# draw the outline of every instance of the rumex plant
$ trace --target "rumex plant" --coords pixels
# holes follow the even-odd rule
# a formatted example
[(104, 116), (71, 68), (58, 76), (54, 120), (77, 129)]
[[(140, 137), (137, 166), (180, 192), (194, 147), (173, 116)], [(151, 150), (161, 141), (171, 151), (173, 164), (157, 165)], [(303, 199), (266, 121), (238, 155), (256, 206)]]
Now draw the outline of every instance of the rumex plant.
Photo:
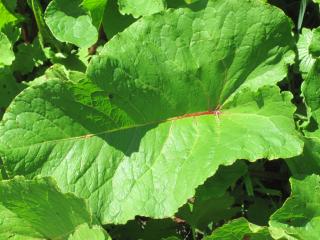
[[(258, 0), (201, 0), (197, 1), (147, 0), (80, 0), (14, 1), (0, 0), (0, 11), (0, 70), (2, 119), (0, 123), (0, 155), (1, 163), (0, 202), (0, 238), (7, 239), (231, 239), (315, 239), (320, 236), (319, 220), (320, 172), (320, 145), (318, 125), (320, 121), (320, 67), (318, 58), (320, 54), (319, 7), (316, 2), (294, 1), (290, 4), (283, 0), (278, 2)], [(296, 15), (290, 13), (295, 5)]]

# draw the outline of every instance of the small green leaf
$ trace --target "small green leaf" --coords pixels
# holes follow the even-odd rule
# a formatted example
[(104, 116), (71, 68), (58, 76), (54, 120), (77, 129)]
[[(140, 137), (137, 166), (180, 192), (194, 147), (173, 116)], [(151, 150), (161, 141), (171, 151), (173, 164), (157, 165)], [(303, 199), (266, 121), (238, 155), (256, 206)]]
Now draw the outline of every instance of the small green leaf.
[(45, 22), (44, 17), (42, 6), (40, 0), (29, 0), (29, 5), (33, 12), (36, 22), (38, 30), (38, 37), (41, 47), (44, 47), (47, 43), (57, 51), (61, 51), (61, 45), (53, 36)]
[(43, 64), (46, 59), (46, 57), (41, 46), (38, 38), (37, 38), (32, 42), (34, 43), (30, 44), (22, 43), (17, 46), (16, 58), (12, 65), (13, 71), (18, 72), (23, 75), (32, 72), (34, 68), (39, 66)]
[(315, 58), (310, 51), (310, 46), (312, 43), (314, 33), (315, 32), (309, 29), (304, 28), (303, 27), (302, 32), (299, 36), (299, 39), (297, 44), (299, 63), (299, 69), (301, 72), (303, 76), (304, 76), (309, 73), (316, 60)]
[(122, 15), (119, 11), (117, 3), (117, 0), (108, 0), (108, 2), (103, 18), (103, 28), (105, 33), (108, 38), (109, 39), (110, 39), (115, 35), (121, 32), (134, 22), (137, 20), (130, 15)]
[(81, 5), (88, 13), (89, 11), (92, 18), (92, 22), (94, 26), (98, 29), (102, 21), (106, 6), (108, 2), (108, 0), (83, 0)]
[(0, 68), (2, 64), (3, 65), (11, 65), (11, 64), (15, 58), (11, 43), (7, 37), (4, 33), (0, 32)]
[(21, 34), (21, 28), (17, 27), (14, 23), (9, 23), (4, 26), (1, 31), (5, 34), (10, 41), (13, 46), (19, 39)]
[(320, 235), (320, 176), (316, 175), (311, 175), (302, 180), (292, 178), (290, 179), (292, 195), (286, 200), (283, 206), (272, 215), (269, 222), (271, 235), (276, 239), (289, 239), (298, 240), (317, 239)]
[(203, 239), (206, 240), (219, 240), (224, 239), (229, 240), (233, 239), (246, 240), (272, 240), (272, 238), (269, 233), (267, 227), (263, 227), (250, 223), (244, 218), (239, 218), (228, 223), (217, 229), (213, 232), (211, 236), (208, 236)]
[(94, 226), (90, 228), (88, 225), (88, 224), (85, 223), (77, 227), (74, 233), (69, 236), (68, 240), (111, 240), (110, 236), (108, 235), (102, 227), (94, 225)]
[(53, 34), (59, 41), (71, 43), (77, 46), (82, 47), (89, 47), (95, 43), (98, 39), (98, 31), (94, 26), (91, 18), (81, 6), (82, 0), (53, 0), (48, 6), (45, 12), (45, 19), (46, 23)]
[(14, 236), (18, 239), (67, 239), (68, 235), (75, 230), (77, 226), (83, 223), (87, 223), (91, 224), (91, 218), (84, 200), (77, 198), (71, 194), (64, 194), (59, 191), (54, 181), (50, 178), (39, 178), (32, 180), (25, 180), (24, 177), (17, 177), (11, 180), (4, 180), (0, 182), (0, 213), (1, 217), (0, 226), (0, 239), (8, 239)]
[[(0, 1), (0, 30), (2, 30), (2, 28), (8, 24), (15, 23), (18, 21), (18, 18), (13, 14), (9, 11), (3, 3), (4, 2)], [(12, 2), (14, 2), (13, 0)]]
[(309, 50), (313, 57), (318, 58), (316, 57), (320, 57), (320, 28), (316, 28), (318, 29), (313, 30), (313, 35), (311, 43), (309, 47)]
[(119, 9), (122, 14), (130, 14), (134, 17), (137, 18), (141, 16), (144, 16), (153, 14), (164, 10), (165, 8), (165, 1), (163, 0), (134, 0), (136, 1), (128, 0), (118, 0)]

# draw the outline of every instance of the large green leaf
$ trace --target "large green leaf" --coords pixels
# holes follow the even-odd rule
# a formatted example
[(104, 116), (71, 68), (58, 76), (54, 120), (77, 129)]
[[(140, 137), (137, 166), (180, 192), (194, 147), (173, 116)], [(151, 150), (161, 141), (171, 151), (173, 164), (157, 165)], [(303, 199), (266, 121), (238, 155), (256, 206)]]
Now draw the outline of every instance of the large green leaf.
[(299, 240), (316, 239), (320, 236), (320, 177), (317, 175), (311, 175), (302, 180), (292, 178), (290, 181), (292, 190), (291, 196), (286, 201), (283, 206), (272, 215), (269, 222), (272, 235), (275, 239), (283, 239), (283, 238), (292, 240), (295, 239)]
[[(264, 85), (273, 85), (284, 78), (287, 73), (287, 65), (293, 61), (294, 53), (290, 50), (293, 42), (289, 20), (277, 9), (256, 1), (251, 1), (241, 4), (234, 0), (227, 1), (210, 1), (208, 7), (201, 11), (194, 11), (187, 9), (169, 10), (165, 14), (146, 17), (132, 25), (107, 44), (100, 57), (93, 59), (88, 71), (89, 77), (104, 89), (106, 89), (115, 96), (112, 100), (116, 105), (126, 108), (142, 121), (151, 121), (194, 112), (213, 110), (224, 103), (226, 99), (235, 92), (246, 87), (256, 89)], [(117, 92), (125, 97), (116, 97)], [(134, 107), (128, 106), (129, 101)], [(240, 24), (234, 24), (235, 19)], [(236, 10), (230, 12), (231, 7)], [(139, 113), (143, 110), (144, 114)]]
[[(137, 214), (159, 217), (169, 216), (193, 194), (193, 189), (214, 173), (220, 164), (229, 164), (240, 158), (247, 159), (289, 157), (300, 153), (301, 149), (300, 143), (294, 135), (294, 127), (291, 118), (294, 109), (289, 102), (291, 97), (287, 94), (280, 95), (277, 89), (266, 88), (256, 93), (244, 92), (225, 105), (220, 116), (210, 115), (170, 119), (158, 125), (154, 124), (136, 125), (120, 128), (113, 125), (125, 123), (117, 109), (106, 104), (105, 92), (96, 90), (92, 91), (85, 85), (74, 85), (72, 90), (67, 83), (52, 81), (34, 88), (30, 88), (17, 98), (4, 118), (0, 138), (4, 160), (11, 175), (18, 174), (34, 174), (51, 175), (55, 176), (63, 190), (73, 191), (80, 196), (90, 199), (91, 206), (102, 222), (123, 222)], [(89, 107), (94, 102), (103, 104), (100, 109)], [(258, 124), (262, 129), (255, 128)], [(100, 200), (103, 195), (104, 202)]]
[(26, 180), (22, 177), (17, 177), (11, 180), (4, 180), (0, 182), (0, 213), (1, 217), (0, 224), (0, 239), (67, 239), (68, 235), (74, 231), (77, 226), (83, 223), (91, 224), (91, 218), (84, 200), (76, 198), (74, 195), (61, 193), (51, 178), (41, 178), (33, 180)]
[(134, 0), (136, 1), (128, 0), (118, 0), (119, 9), (122, 14), (130, 14), (137, 18), (137, 17), (149, 15), (159, 12), (165, 9), (165, 1), (163, 0)]
[(0, 32), (0, 53), (1, 51), (0, 60), (0, 68), (2, 64), (3, 65), (11, 65), (11, 64), (15, 57), (13, 52), (11, 43), (7, 37), (4, 33)]
[(45, 12), (45, 19), (46, 23), (53, 34), (59, 41), (72, 43), (80, 47), (89, 47), (95, 43), (98, 39), (98, 31), (94, 26), (92, 22), (91, 18), (84, 9), (80, 7), (82, 0), (53, 0), (48, 6)]
[(219, 240), (223, 239), (230, 240), (247, 240), (245, 239), (252, 240), (272, 240), (272, 239), (267, 228), (263, 227), (250, 223), (244, 218), (239, 218), (228, 223), (217, 229), (213, 232), (211, 236), (205, 237), (204, 240)]
[(196, 11), (188, 9), (170, 10), (164, 13), (143, 18), (110, 41), (101, 55), (91, 61), (88, 72), (88, 78), (77, 82), (52, 80), (38, 86), (31, 87), (18, 96), (5, 115), (0, 127), (0, 151), (10, 176), (21, 174), (32, 176), (37, 174), (54, 176), (63, 191), (69, 191), (88, 199), (94, 213), (102, 223), (122, 223), (139, 215), (161, 218), (170, 216), (194, 194), (194, 189), (215, 173), (220, 165), (230, 165), (238, 159), (247, 159), (251, 161), (261, 158), (286, 158), (301, 154), (302, 142), (297, 138), (292, 117), (295, 108), (291, 103), (291, 94), (285, 92), (280, 94), (278, 88), (262, 85), (272, 85), (282, 79), (286, 74), (287, 65), (294, 57), (290, 47), (292, 40), (289, 20), (277, 9), (256, 1), (240, 3), (236, 0), (220, 1), (210, 1), (207, 9)]

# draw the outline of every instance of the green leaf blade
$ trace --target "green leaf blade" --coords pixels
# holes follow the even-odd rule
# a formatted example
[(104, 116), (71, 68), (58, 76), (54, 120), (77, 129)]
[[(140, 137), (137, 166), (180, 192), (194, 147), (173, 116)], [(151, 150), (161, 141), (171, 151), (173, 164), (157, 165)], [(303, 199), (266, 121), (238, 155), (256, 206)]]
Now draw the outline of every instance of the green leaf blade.
[(0, 30), (2, 30), (6, 25), (11, 24), (16, 24), (14, 23), (18, 22), (18, 18), (9, 11), (6, 6), (1, 0), (0, 3), (0, 12), (1, 16), (0, 23)]
[(45, 238), (56, 239), (66, 239), (69, 234), (74, 231), (75, 227), (83, 223), (87, 223), (91, 224), (91, 218), (86, 206), (84, 200), (76, 198), (73, 194), (63, 194), (57, 189), (56, 185), (51, 178), (46, 178), (31, 180), (26, 180), (22, 177), (17, 177), (11, 180), (5, 180), (0, 182), (0, 210), (2, 218), (0, 225), (0, 237), (4, 239), (14, 236), (23, 239), (41, 239)]
[(272, 215), (269, 222), (272, 236), (276, 239), (280, 239), (284, 237), (290, 239), (313, 239), (320, 235), (319, 221), (320, 223), (320, 207), (319, 203), (320, 191), (319, 192), (320, 184), (320, 177), (317, 175), (310, 175), (301, 180), (292, 178), (290, 181), (292, 190), (291, 196), (286, 201), (283, 206)]
[[(301, 144), (296, 136), (291, 116), (294, 110), (287, 97), (279, 95), (278, 90), (266, 88), (259, 93), (270, 96), (264, 98), (265, 106), (259, 110), (255, 96), (250, 91), (239, 98), (235, 97), (220, 116), (212, 115), (172, 119), (166, 122), (142, 126), (140, 125), (105, 131), (99, 130), (99, 121), (95, 121), (96, 129), (86, 129), (84, 125), (90, 126), (88, 120), (67, 112), (55, 107), (60, 101), (50, 103), (51, 96), (71, 96), (69, 101), (63, 97), (64, 104), (70, 108), (78, 109), (76, 100), (72, 99), (72, 92), (66, 92), (53, 80), (50, 87), (45, 84), (35, 87), (16, 99), (15, 106), (5, 116), (3, 121), (5, 125), (0, 128), (0, 144), (3, 148), (5, 165), (11, 174), (40, 174), (46, 176), (54, 176), (64, 191), (71, 191), (84, 198), (88, 198), (92, 208), (102, 222), (124, 222), (138, 214), (156, 217), (170, 216), (190, 197), (194, 194), (194, 189), (208, 177), (214, 174), (219, 165), (228, 165), (239, 159), (248, 159), (252, 161), (262, 158), (290, 157), (301, 153)], [(19, 113), (20, 109), (27, 108), (35, 104), (39, 107), (32, 113)], [(267, 134), (253, 126), (258, 122), (265, 129), (269, 130)], [(269, 112), (268, 108), (281, 110), (281, 115), (272, 116), (275, 111)], [(25, 125), (27, 119), (34, 122), (32, 129)], [(105, 201), (99, 201), (101, 194), (104, 194)], [(257, 114), (244, 113), (249, 109)], [(21, 162), (22, 157), (30, 160)], [(95, 173), (104, 166), (101, 173)], [(28, 140), (20, 137), (28, 135)], [(156, 144), (152, 147), (152, 143), (156, 138)]]
[[(95, 215), (101, 223), (124, 223), (138, 215), (160, 218), (169, 217), (194, 194), (194, 189), (215, 173), (220, 165), (230, 165), (238, 159), (256, 160), (262, 158), (272, 159), (293, 157), (301, 153), (303, 144), (297, 135), (292, 117), (295, 108), (291, 103), (292, 96), (287, 93), (280, 93), (278, 87), (271, 87), (286, 75), (288, 64), (293, 60), (291, 28), (289, 21), (279, 10), (256, 1), (240, 3), (234, 0), (222, 1), (210, 1), (206, 9), (195, 11), (185, 9), (171, 10), (143, 18), (115, 37), (107, 44), (102, 54), (91, 61), (87, 74), (87, 79), (71, 82), (52, 80), (40, 85), (31, 87), (17, 97), (0, 125), (0, 153), (10, 176), (21, 174), (31, 177), (39, 174), (56, 178), (61, 189), (87, 199)], [(239, 19), (239, 26), (234, 27), (234, 19)], [(207, 52), (215, 53), (209, 56), (203, 53)], [(254, 44), (249, 49), (247, 44)], [(235, 10), (229, 13), (230, 8)]]
[(90, 12), (92, 19), (93, 24), (98, 30), (102, 21), (106, 6), (108, 2), (108, 0), (83, 0), (82, 5), (82, 6), (86, 11)]
[(0, 117), (1, 119), (6, 109), (17, 94), (21, 92), (25, 87), (25, 85), (23, 84), (17, 83), (10, 68), (8, 67), (3, 67), (5, 68), (0, 68), (0, 96), (1, 94), (0, 103)]
[(94, 225), (91, 229), (88, 225), (89, 224), (83, 224), (79, 226), (78, 226), (74, 233), (69, 236), (68, 240), (89, 240), (87, 239), (94, 240), (111, 240), (110, 236), (104, 231), (102, 227)]
[(254, 224), (250, 223), (244, 218), (240, 218), (232, 221), (215, 230), (212, 234), (213, 235), (203, 238), (206, 240), (232, 239), (237, 239), (264, 240), (272, 240), (272, 239), (267, 228), (265, 227), (258, 226)]
[[(320, 64), (319, 60), (315, 60), (315, 62), (308, 73), (305, 77), (304, 81), (301, 88), (305, 103), (307, 108), (307, 112), (309, 120), (309, 124), (304, 131), (304, 135), (303, 139), (305, 143), (304, 150), (302, 155), (292, 159), (288, 159), (287, 163), (293, 175), (294, 176), (305, 175), (309, 175), (313, 173), (320, 174), (320, 157), (319, 153), (320, 145), (320, 132), (319, 128), (320, 124), (320, 90)], [(311, 122), (313, 122), (315, 126), (311, 127)]]
[(59, 41), (72, 43), (80, 47), (86, 47), (88, 48), (96, 42), (98, 38), (98, 32), (96, 28), (92, 25), (92, 21), (89, 15), (80, 7), (81, 3), (81, 0), (74, 0), (66, 2), (62, 0), (53, 0), (48, 6), (45, 12), (45, 19), (46, 23), (53, 34)]
[[(187, 113), (214, 110), (236, 91), (246, 87), (256, 89), (265, 85), (272, 85), (284, 78), (287, 73), (287, 66), (293, 62), (294, 55), (292, 51), (293, 44), (290, 22), (276, 9), (259, 2), (245, 2), (241, 8), (238, 1), (209, 1), (207, 8), (201, 11), (195, 12), (189, 9), (169, 10), (163, 14), (146, 17), (132, 25), (109, 42), (99, 57), (93, 59), (87, 70), (89, 78), (104, 88), (108, 88), (111, 93), (115, 95), (120, 94), (129, 96), (121, 99), (115, 97), (113, 101), (120, 107), (128, 108), (128, 102), (135, 106), (130, 110), (135, 115), (140, 115), (141, 121), (151, 121), (161, 118), (166, 118)], [(234, 25), (235, 19), (242, 24), (238, 26)], [(233, 13), (227, 10), (233, 8), (237, 9)], [(141, 108), (149, 115), (143, 116)], [(269, 18), (274, 19), (270, 24)], [(261, 15), (255, 16), (258, 11)], [(277, 37), (267, 38), (272, 35)], [(104, 79), (103, 85), (100, 79)]]
[(134, 1), (126, 0), (118, 0), (119, 9), (122, 14), (130, 14), (137, 18), (141, 16), (144, 16), (153, 14), (164, 10), (165, 8), (165, 1), (163, 0), (137, 0), (133, 2)]
[(315, 58), (310, 51), (310, 47), (312, 43), (313, 40), (314, 30), (313, 31), (309, 29), (304, 28), (303, 27), (302, 32), (299, 36), (299, 39), (297, 43), (298, 54), (299, 62), (299, 69), (301, 72), (303, 76), (307, 75), (313, 66), (316, 60)]
[(15, 58), (11, 43), (7, 37), (4, 33), (0, 32), (0, 53), (1, 51), (0, 60), (0, 67), (4, 65), (11, 65)]

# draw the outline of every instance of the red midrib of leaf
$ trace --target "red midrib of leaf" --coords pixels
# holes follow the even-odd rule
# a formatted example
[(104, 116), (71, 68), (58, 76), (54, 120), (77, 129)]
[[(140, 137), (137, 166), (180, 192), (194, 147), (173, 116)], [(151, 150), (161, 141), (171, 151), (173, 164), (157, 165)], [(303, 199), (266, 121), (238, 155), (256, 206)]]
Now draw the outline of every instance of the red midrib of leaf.
[(170, 118), (166, 120), (170, 120), (168, 121), (172, 120), (176, 120), (185, 118), (194, 117), (206, 115), (220, 115), (221, 113), (221, 111), (219, 110), (211, 110), (213, 111), (208, 111), (198, 112), (185, 114), (181, 116)]

